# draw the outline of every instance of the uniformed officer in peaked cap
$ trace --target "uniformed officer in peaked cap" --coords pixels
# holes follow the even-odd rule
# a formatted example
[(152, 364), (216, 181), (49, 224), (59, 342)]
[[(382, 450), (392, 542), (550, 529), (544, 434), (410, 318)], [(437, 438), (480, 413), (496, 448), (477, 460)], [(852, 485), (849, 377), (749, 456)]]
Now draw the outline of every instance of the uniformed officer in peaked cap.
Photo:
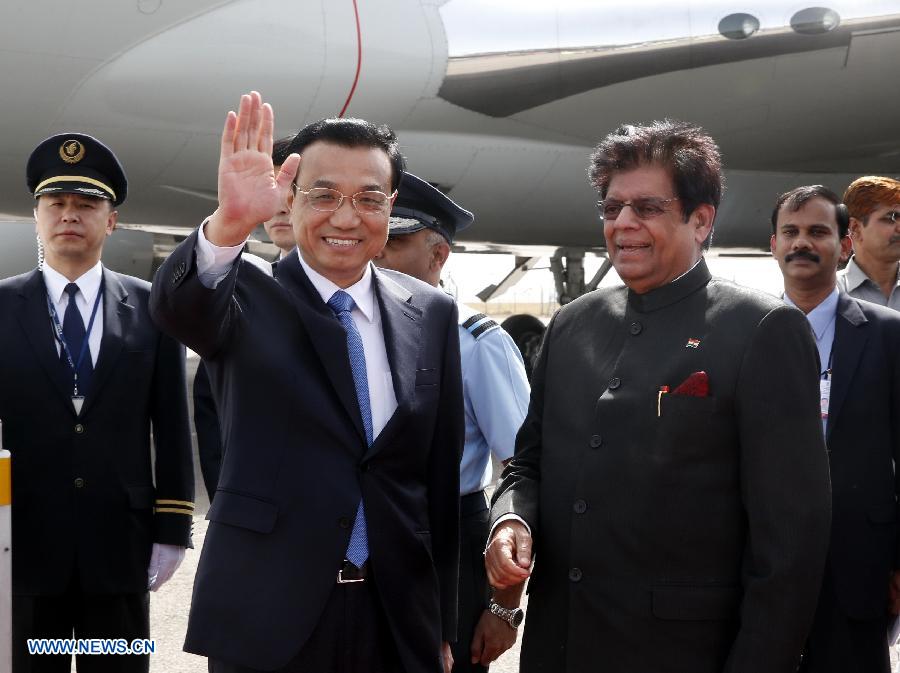
[[(522, 619), (518, 589), (489, 598), (487, 581), (481, 553), (488, 537), (488, 507), (484, 489), (492, 480), (491, 454), (504, 463), (512, 457), (516, 434), (526, 414), (529, 396), (529, 387), (521, 355), (512, 339), (495, 321), (459, 303), (459, 331), (465, 414), (465, 446), (460, 468), (461, 530), (458, 640), (453, 647), (454, 672), (481, 671), (516, 641), (516, 629)], [(404, 272), (437, 287), (456, 233), (472, 224), (474, 216), (425, 180), (406, 172), (391, 213), (388, 242), (375, 262), (380, 266)]]
[[(70, 671), (71, 655), (29, 655), (27, 639), (133, 639), (149, 637), (149, 589), (156, 590), (174, 573), (189, 543), (193, 504), (193, 478), (186, 396), (184, 347), (158, 331), (148, 315), (149, 283), (105, 268), (101, 261), (104, 242), (114, 229), (128, 188), (125, 173), (112, 151), (93, 137), (68, 132), (48, 138), (36, 148), (27, 162), (27, 187), (34, 197), (36, 229), (46, 257), (40, 269), (0, 281), (0, 312), (12, 321), (0, 334), (0, 410), (5, 445), (12, 450), (13, 616), (13, 673)], [(80, 672), (148, 672), (149, 656), (139, 652), (108, 656), (76, 651), (76, 668)], [(151, 455), (151, 435), (155, 445), (155, 461)]]

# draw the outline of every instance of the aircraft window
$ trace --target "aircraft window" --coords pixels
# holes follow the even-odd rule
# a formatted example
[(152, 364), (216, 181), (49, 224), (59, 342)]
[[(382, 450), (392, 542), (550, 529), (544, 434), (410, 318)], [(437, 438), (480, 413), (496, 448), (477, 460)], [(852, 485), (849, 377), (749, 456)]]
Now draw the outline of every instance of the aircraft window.
[(794, 31), (800, 34), (811, 35), (823, 34), (832, 31), (840, 25), (840, 15), (832, 9), (820, 7), (811, 7), (797, 12), (792, 17), (790, 23)]
[(718, 25), (718, 29), (720, 34), (729, 39), (736, 40), (745, 39), (756, 33), (760, 27), (760, 22), (755, 16), (745, 13), (733, 13), (723, 18)]

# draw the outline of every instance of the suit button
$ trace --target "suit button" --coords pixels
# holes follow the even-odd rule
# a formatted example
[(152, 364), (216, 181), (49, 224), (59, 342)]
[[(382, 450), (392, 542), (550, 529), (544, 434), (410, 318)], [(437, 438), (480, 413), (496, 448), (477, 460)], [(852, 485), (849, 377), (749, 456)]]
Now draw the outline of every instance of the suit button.
[(338, 522), (340, 527), (340, 528), (345, 529), (349, 528), (351, 524), (350, 519), (347, 517), (341, 517)]
[(637, 336), (641, 333), (642, 329), (642, 324), (639, 322), (633, 322), (630, 326), (629, 330), (631, 335)]
[(82, 434), (84, 431), (84, 427), (83, 425), (79, 423), (74, 426), (74, 431), (78, 434)]
[(608, 387), (611, 390), (615, 390), (619, 388), (621, 384), (621, 380), (617, 377), (613, 377), (609, 382)]
[(573, 509), (576, 514), (583, 514), (587, 509), (587, 505), (585, 501), (581, 499), (576, 500), (573, 506)]
[(568, 576), (571, 582), (576, 583), (581, 581), (583, 575), (581, 569), (577, 568), (571, 568), (568, 574)]
[(79, 477), (74, 480), (74, 486), (79, 489), (83, 487), (85, 483), (84, 479)]
[(602, 439), (600, 435), (596, 434), (590, 438), (589, 444), (591, 448), (599, 448), (602, 444)]

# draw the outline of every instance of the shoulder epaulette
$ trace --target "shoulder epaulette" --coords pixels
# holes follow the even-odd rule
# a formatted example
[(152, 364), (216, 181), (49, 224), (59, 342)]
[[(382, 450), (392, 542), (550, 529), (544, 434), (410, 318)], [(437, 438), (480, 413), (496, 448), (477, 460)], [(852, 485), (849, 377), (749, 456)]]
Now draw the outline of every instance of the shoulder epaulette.
[(476, 340), (482, 335), (488, 331), (499, 327), (498, 323), (481, 313), (477, 313), (464, 321), (461, 326), (473, 336)]

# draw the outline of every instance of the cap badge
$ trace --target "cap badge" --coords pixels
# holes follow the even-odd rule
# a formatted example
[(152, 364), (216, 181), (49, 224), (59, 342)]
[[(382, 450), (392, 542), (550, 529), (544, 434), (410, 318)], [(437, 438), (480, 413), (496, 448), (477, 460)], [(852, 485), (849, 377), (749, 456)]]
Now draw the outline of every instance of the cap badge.
[(75, 190), (80, 193), (83, 193), (100, 197), (108, 197), (108, 193), (100, 189), (95, 188), (83, 187), (76, 187)]
[(62, 160), (67, 163), (72, 164), (78, 163), (85, 156), (85, 149), (82, 143), (75, 139), (71, 139), (66, 141), (60, 146), (59, 153)]
[(391, 216), (389, 219), (389, 225), (395, 227), (419, 225), (420, 221), (415, 218), (407, 218), (395, 216)]

